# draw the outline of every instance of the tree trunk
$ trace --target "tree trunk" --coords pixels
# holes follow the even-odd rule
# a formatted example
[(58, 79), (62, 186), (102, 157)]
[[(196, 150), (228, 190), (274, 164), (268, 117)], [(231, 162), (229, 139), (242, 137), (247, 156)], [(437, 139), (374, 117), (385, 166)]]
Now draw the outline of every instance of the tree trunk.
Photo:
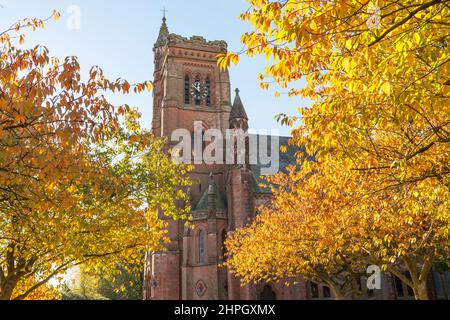
[(427, 286), (427, 282), (425, 281), (415, 285), (413, 289), (416, 301), (417, 300), (429, 300), (429, 298)]
[(0, 289), (0, 300), (11, 300), (15, 288), (16, 288), (18, 281), (16, 277), (14, 277), (14, 278), (6, 280), (2, 287)]
[(13, 288), (7, 284), (6, 284), (4, 288), (0, 291), (0, 301), (7, 300), (11, 300), (12, 295), (13, 291)]
[(328, 285), (333, 296), (336, 300), (345, 300), (345, 297), (343, 293), (339, 289), (336, 285), (332, 284), (329, 283)]

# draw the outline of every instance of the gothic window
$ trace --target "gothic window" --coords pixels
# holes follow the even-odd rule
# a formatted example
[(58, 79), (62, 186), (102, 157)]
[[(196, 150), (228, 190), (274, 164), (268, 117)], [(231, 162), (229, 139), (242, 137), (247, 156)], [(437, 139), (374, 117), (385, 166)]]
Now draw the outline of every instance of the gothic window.
[[(407, 290), (406, 290), (408, 294), (408, 296), (412, 297), (414, 296), (414, 292), (412, 288), (409, 286), (405, 284)], [(408, 270), (405, 274), (406, 277), (411, 281), (412, 281), (412, 279), (409, 271)]]
[(227, 232), (225, 228), (222, 232), (221, 239), (221, 250), (222, 258), (225, 262), (226, 256), (227, 251), (225, 243), (227, 235)]
[(410, 286), (406, 285), (407, 290), (409, 298), (410, 297), (414, 297), (414, 292), (413, 290)]
[(404, 296), (403, 283), (398, 277), (394, 276), (394, 279), (396, 291), (398, 297), (402, 297)]
[[(408, 299), (414, 297), (414, 293), (412, 288), (407, 285), (399, 278), (395, 276), (394, 277), (394, 284), (397, 297), (402, 298), (406, 298)], [(402, 274), (409, 279), (411, 279), (409, 272), (406, 272)]]
[(326, 298), (331, 298), (331, 292), (329, 287), (328, 286), (324, 286), (322, 287), (323, 293), (323, 297)]
[[(195, 139), (196, 135), (195, 132), (192, 132), (191, 135), (191, 148), (192, 154), (194, 157), (198, 154), (196, 154), (195, 145), (196, 141)], [(202, 131), (200, 139), (201, 139), (201, 151), (202, 155), (206, 147), (206, 142), (204, 138), (204, 131)]]
[(198, 264), (204, 264), (205, 262), (205, 234), (204, 230), (200, 230), (198, 234)]
[(211, 83), (209, 78), (207, 78), (205, 83), (206, 97), (206, 105), (209, 106), (211, 105)]
[(315, 282), (310, 282), (310, 286), (311, 296), (312, 299), (318, 299), (319, 297), (319, 289), (318, 284), (314, 283)]
[(450, 295), (450, 272), (442, 270), (437, 269), (435, 272), (434, 270), (432, 274), (436, 288), (436, 292), (437, 298), (438, 299), (448, 300)]
[(195, 132), (192, 132), (191, 135), (191, 147), (192, 155), (196, 156), (195, 155)]
[(185, 104), (190, 104), (190, 79), (188, 75), (187, 74), (185, 78), (184, 91), (184, 100)]

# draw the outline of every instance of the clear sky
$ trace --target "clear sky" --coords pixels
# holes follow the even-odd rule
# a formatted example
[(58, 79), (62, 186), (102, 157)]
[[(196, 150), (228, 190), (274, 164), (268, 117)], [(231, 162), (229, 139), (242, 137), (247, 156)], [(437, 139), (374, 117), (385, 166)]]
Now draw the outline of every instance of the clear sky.
[[(165, 7), (168, 11), (166, 15), (170, 32), (185, 36), (200, 35), (209, 40), (224, 40), (228, 42), (230, 50), (235, 51), (242, 49), (240, 38), (243, 33), (249, 30), (250, 26), (238, 19), (239, 14), (247, 10), (249, 4), (244, 0), (130, 0), (126, 1), (112, 0), (0, 0), (0, 30), (4, 30), (19, 18), (32, 17), (42, 18), (49, 16), (54, 9), (58, 10), (62, 16), (58, 22), (48, 22), (45, 29), (27, 35), (25, 46), (42, 44), (48, 47), (52, 55), (62, 59), (67, 56), (78, 56), (82, 72), (86, 72), (95, 64), (103, 68), (107, 77), (114, 79), (121, 77), (133, 82), (152, 80), (153, 70), (153, 45), (157, 38), (162, 16), (161, 10)], [(250, 127), (254, 129), (279, 129), (281, 135), (290, 135), (290, 128), (278, 126), (274, 118), (277, 113), (295, 114), (298, 107), (303, 107), (308, 103), (297, 98), (288, 98), (285, 94), (278, 98), (274, 97), (273, 91), (264, 91), (259, 88), (257, 74), (263, 71), (266, 63), (264, 57), (256, 58), (243, 57), (239, 65), (230, 69), (232, 89), (238, 87), (250, 120)], [(138, 108), (142, 115), (142, 125), (150, 128), (152, 113), (152, 103), (151, 92), (138, 95), (112, 97), (114, 103), (127, 103)], [(68, 9), (74, 5), (80, 8), (80, 29), (72, 29), (68, 27), (69, 15)]]

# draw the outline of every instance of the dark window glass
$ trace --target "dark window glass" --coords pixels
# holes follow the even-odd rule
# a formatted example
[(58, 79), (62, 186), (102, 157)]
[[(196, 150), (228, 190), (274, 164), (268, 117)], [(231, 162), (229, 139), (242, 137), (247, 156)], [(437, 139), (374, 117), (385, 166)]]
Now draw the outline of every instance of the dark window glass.
[(187, 76), (185, 77), (184, 94), (184, 100), (185, 104), (190, 104), (190, 81), (189, 76)]
[(314, 299), (320, 298), (319, 297), (319, 289), (317, 284), (312, 282), (310, 282), (311, 297)]
[(394, 276), (395, 285), (397, 296), (402, 297), (404, 296), (403, 285), (403, 283), (398, 277)]
[(222, 231), (221, 242), (221, 246), (222, 256), (224, 260), (226, 259), (226, 255), (227, 251), (225, 244), (226, 239), (227, 235), (226, 229)]
[(331, 292), (329, 287), (325, 286), (323, 286), (323, 297), (326, 298), (330, 298), (331, 296)]
[[(414, 292), (412, 288), (410, 286), (406, 285), (408, 294), (408, 296), (412, 297), (413, 295), (414, 297)], [(412, 280), (411, 276), (409, 272), (406, 272), (405, 275), (409, 280)]]
[(206, 105), (209, 106), (211, 105), (211, 83), (209, 79), (209, 77), (206, 81), (205, 85), (206, 95)]
[(408, 294), (410, 297), (414, 297), (414, 293), (413, 289), (409, 286), (407, 286), (406, 285)]
[(205, 253), (204, 249), (205, 243), (205, 234), (203, 230), (200, 230), (198, 237), (199, 255), (198, 263), (200, 264), (204, 264), (205, 262)]

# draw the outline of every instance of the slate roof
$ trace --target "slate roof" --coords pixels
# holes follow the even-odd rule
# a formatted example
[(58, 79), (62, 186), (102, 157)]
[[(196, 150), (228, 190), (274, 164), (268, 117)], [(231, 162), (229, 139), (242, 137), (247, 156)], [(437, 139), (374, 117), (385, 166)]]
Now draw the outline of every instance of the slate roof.
[[(286, 137), (282, 136), (278, 137), (271, 136), (267, 136), (267, 155), (271, 155), (270, 150), (271, 142), (270, 142), (272, 138), (279, 138), (279, 146), (286, 146), (288, 151), (283, 152), (279, 149), (279, 171), (286, 172), (286, 168), (292, 165), (296, 165), (296, 153), (303, 150), (301, 148), (293, 146), (289, 146), (289, 141), (292, 137)], [(253, 191), (257, 193), (265, 193), (270, 194), (270, 187), (265, 179), (261, 177), (261, 169), (265, 167), (270, 167), (270, 165), (263, 165), (260, 163), (257, 164), (253, 164), (250, 166), (253, 175), (252, 184)], [(258, 156), (261, 152), (260, 147), (261, 147), (259, 141), (261, 135), (258, 135)], [(266, 187), (259, 186), (265, 183)]]
[(248, 116), (247, 115), (239, 94), (239, 89), (235, 89), (236, 93), (235, 99), (230, 113), (230, 120), (239, 118), (248, 120)]
[[(286, 146), (288, 151), (284, 152), (279, 151), (279, 170), (285, 172), (287, 167), (291, 165), (296, 165), (296, 152), (301, 151), (301, 148), (297, 147), (289, 146), (288, 142), (292, 138), (288, 137), (279, 137), (267, 136), (267, 155), (270, 155), (271, 138), (279, 138), (279, 146)], [(251, 165), (252, 176), (251, 185), (253, 192), (260, 194), (271, 194), (270, 186), (261, 175), (261, 168), (268, 167), (271, 165), (263, 165), (259, 163)], [(226, 197), (217, 188), (213, 188), (216, 192), (216, 208), (219, 210), (226, 210), (227, 206)], [(208, 190), (211, 188), (206, 188), (195, 208), (194, 211), (206, 211), (208, 203)], [(259, 139), (262, 135), (257, 135), (258, 147), (258, 156), (260, 151), (260, 147)], [(265, 186), (260, 186), (260, 184), (265, 184)]]
[(216, 186), (214, 180), (210, 181), (209, 186), (208, 186), (202, 195), (202, 196), (194, 209), (194, 211), (206, 211), (208, 208), (208, 194), (211, 189), (214, 189), (216, 200), (216, 209), (220, 211), (226, 209), (227, 207), (226, 203), (225, 198)]

